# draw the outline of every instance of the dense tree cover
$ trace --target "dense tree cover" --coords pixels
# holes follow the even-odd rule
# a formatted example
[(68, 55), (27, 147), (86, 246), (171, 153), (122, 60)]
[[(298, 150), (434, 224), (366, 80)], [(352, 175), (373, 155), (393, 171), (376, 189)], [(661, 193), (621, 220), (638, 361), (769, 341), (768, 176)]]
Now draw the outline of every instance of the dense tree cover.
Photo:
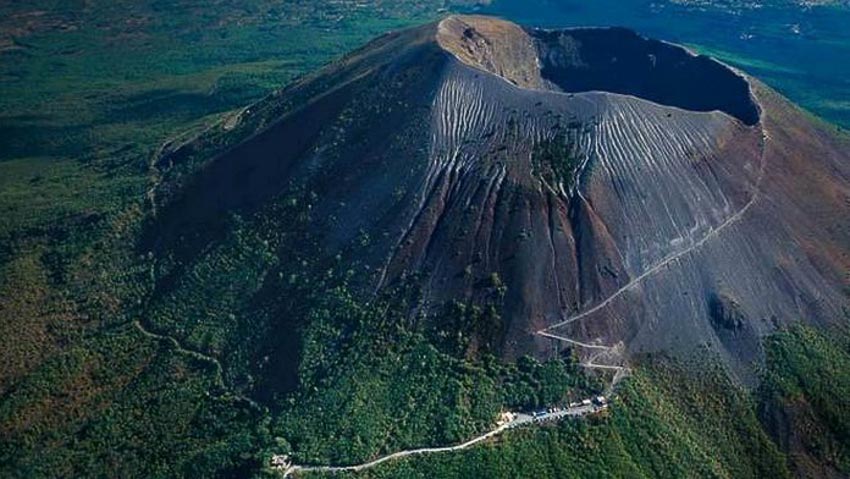
[[(304, 338), (304, 351), (299, 372), (299, 391), (285, 400), (274, 430), (288, 439), (293, 456), (299, 463), (322, 464), (355, 464), (388, 453), (404, 449), (458, 443), (492, 428), (500, 411), (508, 409), (528, 409), (543, 405), (555, 405), (587, 394), (596, 385), (580, 372), (569, 357), (542, 363), (530, 358), (523, 358), (515, 364), (504, 364), (491, 356), (471, 359), (442, 352), (407, 315), (408, 303), (397, 299), (405, 296), (395, 291), (392, 300), (380, 300), (366, 304), (356, 301), (345, 288), (337, 288), (329, 293), (311, 314)], [(427, 317), (420, 320), (426, 323), (436, 318)]]
[(781, 446), (791, 455), (793, 465), (798, 473), (813, 476), (850, 475), (850, 364), (850, 342), (846, 331), (837, 331), (831, 337), (806, 327), (798, 326), (770, 337), (766, 345), (768, 368), (760, 391), (765, 400), (759, 409), (765, 424), (779, 437)]
[[(10, 477), (95, 476), (102, 470), (128, 477), (206, 476), (260, 471), (271, 453), (290, 452), (299, 460), (319, 463), (360, 461), (402, 448), (454, 443), (491, 428), (500, 409), (529, 408), (577, 397), (594, 386), (566, 356), (543, 364), (528, 358), (506, 365), (490, 356), (469, 355), (466, 330), (487, 316), (477, 308), (459, 303), (418, 315), (409, 314), (419, 303), (414, 281), (405, 282), (373, 301), (358, 300), (348, 283), (358, 268), (356, 264), (322, 254), (309, 230), (314, 193), (294, 188), (261, 211), (223, 218), (213, 239), (187, 231), (176, 240), (179, 247), (167, 248), (152, 256), (118, 249), (101, 271), (110, 274), (110, 288), (136, 291), (138, 301), (116, 308), (122, 315), (113, 319), (99, 302), (88, 305), (98, 319), (69, 339), (76, 344), (49, 357), (10, 388), (0, 403), (0, 429), (3, 433), (3, 472)], [(76, 262), (48, 255), (39, 264), (48, 283), (77, 273)], [(234, 400), (247, 393), (271, 409), (253, 408), (250, 402)], [(488, 285), (497, 293), (504, 288), (496, 276)], [(83, 243), (76, 255), (91, 254)], [(80, 288), (75, 280), (67, 288)]]
[(128, 328), (120, 328), (88, 337), (72, 348), (52, 357), (5, 396), (0, 404), (0, 472), (3, 477), (213, 477), (229, 471), (258, 469), (261, 445), (267, 442), (267, 423), (259, 413), (222, 395), (209, 365), (173, 353), (166, 342), (147, 340)]
[[(850, 344), (847, 333), (840, 330), (830, 335), (799, 325), (774, 334), (766, 340), (767, 359), (761, 385), (757, 390), (745, 389), (730, 380), (725, 370), (712, 360), (708, 349), (702, 357), (685, 363), (666, 357), (645, 357), (633, 375), (621, 384), (616, 400), (608, 413), (584, 420), (564, 421), (556, 425), (514, 430), (489, 443), (463, 452), (425, 456), (391, 462), (358, 474), (346, 474), (341, 477), (400, 478), (459, 477), (550, 477), (554, 478), (583, 477), (755, 477), (844, 477), (847, 473), (848, 382), (846, 372), (850, 366)], [(305, 477), (322, 477), (317, 472)]]
[(434, 455), (390, 463), (356, 475), (360, 477), (388, 478), (465, 477), (498, 478), (533, 477), (548, 478), (623, 477), (670, 478), (693, 477), (733, 477), (738, 478), (789, 477), (782, 455), (760, 426), (750, 399), (744, 391), (733, 384), (721, 369), (715, 368), (708, 372), (666, 360), (650, 360), (621, 386), (616, 401), (608, 413), (586, 419), (564, 421), (551, 425), (510, 431), (498, 440), (463, 452)]

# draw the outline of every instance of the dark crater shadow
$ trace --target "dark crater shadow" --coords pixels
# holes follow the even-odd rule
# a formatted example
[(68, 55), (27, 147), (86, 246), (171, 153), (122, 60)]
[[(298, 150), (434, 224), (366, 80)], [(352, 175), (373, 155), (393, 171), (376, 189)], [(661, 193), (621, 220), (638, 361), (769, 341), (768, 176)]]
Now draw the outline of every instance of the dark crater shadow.
[(664, 105), (702, 112), (718, 110), (733, 116), (749, 126), (759, 122), (759, 109), (751, 95), (748, 82), (729, 68), (706, 56), (691, 54), (682, 47), (642, 37), (631, 30), (620, 28), (587, 28), (554, 31), (532, 30), (528, 33), (536, 40), (543, 78), (564, 91), (573, 93), (601, 91), (631, 95)]

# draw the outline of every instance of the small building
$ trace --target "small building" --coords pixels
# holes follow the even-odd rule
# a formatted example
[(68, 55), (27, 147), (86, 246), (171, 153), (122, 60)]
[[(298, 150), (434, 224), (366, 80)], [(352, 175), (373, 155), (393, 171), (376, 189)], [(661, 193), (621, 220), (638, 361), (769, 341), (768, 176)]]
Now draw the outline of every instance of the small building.
[(605, 396), (599, 395), (594, 398), (594, 403), (598, 405), (602, 405), (607, 404), (607, 399)]
[(274, 468), (283, 469), (287, 469), (291, 466), (291, 462), (288, 455), (274, 455), (271, 459), (271, 466)]
[(582, 406), (590, 406), (592, 405), (592, 401), (589, 399), (585, 399), (581, 401)]
[(506, 411), (501, 413), (499, 418), (497, 421), (497, 425), (500, 426), (513, 422), (516, 418), (515, 414), (509, 411)]

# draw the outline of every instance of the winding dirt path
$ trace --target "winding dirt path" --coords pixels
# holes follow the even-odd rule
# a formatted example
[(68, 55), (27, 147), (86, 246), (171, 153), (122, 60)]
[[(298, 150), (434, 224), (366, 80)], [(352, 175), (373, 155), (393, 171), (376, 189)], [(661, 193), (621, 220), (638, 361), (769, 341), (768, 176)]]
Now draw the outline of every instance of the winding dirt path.
[(510, 428), (512, 423), (507, 423), (491, 431), (470, 440), (464, 443), (454, 446), (415, 449), (397, 452), (363, 464), (348, 466), (306, 466), (294, 465), (285, 471), (286, 476), (299, 472), (345, 472), (343, 471), (355, 472), (374, 467), (385, 462), (410, 456), (446, 452), (450, 452), (465, 449), (499, 434)]
[(613, 347), (602, 345), (585, 343), (551, 333), (546, 330), (541, 330), (536, 333), (538, 335), (568, 343), (585, 348), (592, 349), (609, 350)]
[[(198, 129), (191, 128), (178, 134), (163, 140), (156, 149), (148, 161), (148, 167), (149, 185), (145, 192), (145, 197), (149, 205), (151, 217), (156, 218), (158, 213), (156, 193), (163, 179), (163, 173), (157, 165), (159, 161), (165, 154), (167, 150), (173, 151), (213, 129), (219, 127), (228, 129), (229, 116), (234, 115), (239, 116), (248, 106), (235, 113), (231, 113), (224, 117), (203, 125)], [(260, 405), (247, 396), (233, 392), (225, 383), (223, 373), (224, 369), (220, 361), (216, 358), (200, 352), (186, 348), (174, 337), (156, 333), (147, 329), (141, 320), (133, 320), (133, 326), (145, 336), (152, 339), (170, 343), (176, 352), (213, 365), (215, 369), (215, 384), (224, 391), (229, 391), (223, 397), (247, 403), (251, 407), (258, 410), (263, 409)], [(151, 274), (152, 288), (156, 287), (152, 265)]]
[[(496, 428), (458, 445), (441, 447), (415, 449), (396, 452), (362, 464), (346, 466), (311, 466), (293, 465), (283, 470), (286, 477), (299, 472), (356, 472), (375, 467), (386, 462), (411, 456), (450, 452), (464, 450), (513, 428), (528, 425), (536, 424), (534, 417), (526, 414), (518, 414), (515, 419)], [(589, 405), (570, 408), (547, 414), (544, 421), (560, 420), (569, 417), (579, 417), (598, 412), (601, 408), (595, 405)]]
[[(567, 318), (559, 322), (537, 331), (535, 334), (585, 348), (610, 351), (615, 349), (615, 346), (609, 346), (585, 343), (552, 333), (552, 330), (583, 319), (605, 308), (626, 292), (638, 286), (642, 281), (658, 272), (670, 264), (699, 249), (710, 240), (717, 237), (730, 226), (740, 221), (761, 196), (761, 185), (765, 175), (767, 163), (767, 143), (769, 136), (762, 123), (761, 126), (762, 133), (759, 172), (753, 187), (753, 193), (745, 205), (715, 228), (712, 229), (697, 241), (686, 248), (671, 254), (624, 285), (606, 298), (590, 308)], [(596, 364), (591, 362), (587, 362), (582, 365), (589, 368), (614, 370), (620, 372), (627, 372), (628, 368), (621, 366)]]
[(215, 382), (218, 387), (227, 392), (223, 397), (232, 399), (246, 403), (253, 408), (259, 410), (263, 409), (260, 405), (250, 398), (244, 395), (233, 392), (225, 383), (223, 376), (223, 367), (220, 361), (216, 358), (194, 350), (187, 349), (176, 339), (170, 336), (155, 333), (147, 329), (140, 320), (133, 320), (133, 326), (143, 335), (154, 340), (163, 341), (170, 343), (176, 352), (200, 361), (209, 363), (213, 365), (215, 369)]

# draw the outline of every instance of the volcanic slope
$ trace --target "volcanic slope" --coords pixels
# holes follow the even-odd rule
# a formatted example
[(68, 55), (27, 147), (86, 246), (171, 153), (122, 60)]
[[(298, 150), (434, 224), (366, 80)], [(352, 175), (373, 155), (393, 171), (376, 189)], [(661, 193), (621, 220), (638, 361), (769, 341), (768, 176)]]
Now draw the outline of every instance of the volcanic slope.
[(455, 300), (495, 308), (499, 314), (495, 323), (467, 326), (478, 347), (488, 347), (509, 359), (525, 353), (546, 354), (553, 348), (575, 348), (579, 355), (600, 364), (617, 365), (636, 353), (658, 351), (686, 354), (706, 343), (746, 378), (749, 364), (761, 357), (760, 337), (798, 319), (822, 326), (841, 319), (850, 262), (850, 155), (847, 140), (803, 113), (764, 85), (715, 61), (623, 29), (534, 30), (486, 17), (452, 16), (438, 23), (387, 35), (313, 75), (305, 77), (188, 144), (169, 146), (155, 164), (157, 215), (150, 237), (159, 258), (166, 258), (159, 290), (173, 288), (186, 265), (210, 245), (228, 215), (251, 215), (294, 190), (311, 192), (312, 231), (322, 256), (354, 259), (367, 273), (360, 283), (364, 297), (414, 277), (425, 295), (421, 310), (434, 311)]

